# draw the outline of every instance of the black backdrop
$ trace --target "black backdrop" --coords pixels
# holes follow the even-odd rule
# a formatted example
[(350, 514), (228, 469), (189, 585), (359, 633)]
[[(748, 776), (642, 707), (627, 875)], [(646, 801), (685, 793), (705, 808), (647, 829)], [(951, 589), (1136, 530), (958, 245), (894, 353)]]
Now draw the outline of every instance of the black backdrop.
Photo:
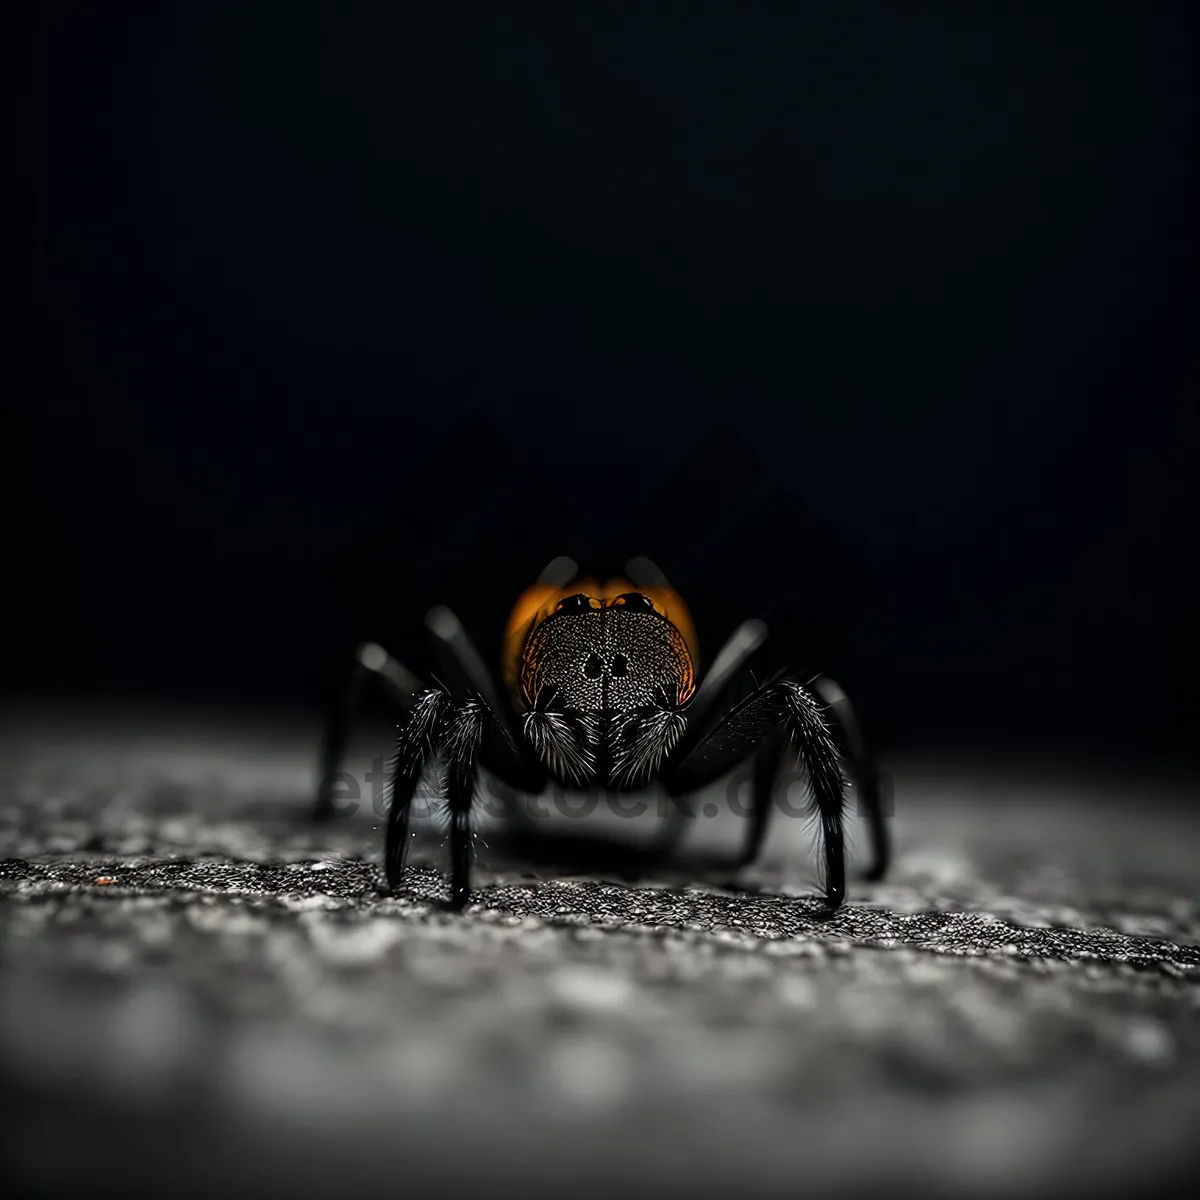
[(406, 5), (149, 5), (137, 17), (92, 5), (44, 6), (32, 49), (33, 326), (13, 368), (20, 431), (9, 543), (17, 608), (3, 651), (12, 693), (314, 703), (356, 636), (377, 636), (418, 664), (420, 615), (432, 602), (450, 602), (491, 649), (516, 590), (561, 552), (609, 571), (633, 553), (656, 556), (691, 602), (709, 647), (746, 614), (769, 618), (779, 659), (832, 672), (857, 695), (881, 741), (970, 736), (1189, 751), (1195, 706), (1192, 585), (1196, 363), (1196, 108), (1189, 6), (775, 6), (562, 6), (558, 14), (415, 17)]

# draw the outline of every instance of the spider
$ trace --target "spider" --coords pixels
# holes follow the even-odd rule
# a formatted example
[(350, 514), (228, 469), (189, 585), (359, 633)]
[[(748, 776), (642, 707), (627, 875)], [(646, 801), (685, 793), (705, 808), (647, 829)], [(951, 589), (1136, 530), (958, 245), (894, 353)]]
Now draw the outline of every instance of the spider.
[(580, 576), (576, 562), (560, 557), (519, 598), (508, 621), (503, 652), (507, 705), (473, 642), (451, 610), (437, 606), (426, 617), (441, 675), (428, 686), (378, 645), (361, 645), (350, 680), (326, 727), (315, 817), (333, 816), (332, 780), (343, 756), (363, 684), (372, 677), (383, 683), (402, 709), (390, 781), (384, 867), (389, 889), (399, 888), (405, 863), (410, 810), (418, 783), (428, 772), (439, 771), (449, 822), (452, 910), (468, 903), (473, 847), (471, 815), (479, 767), (519, 793), (539, 794), (551, 780), (564, 788), (633, 791), (657, 783), (673, 800), (694, 793), (753, 758), (750, 816), (736, 867), (752, 863), (763, 844), (772, 798), (789, 743), (803, 768), (822, 843), (824, 909), (837, 910), (845, 898), (843, 816), (849, 767), (858, 786), (872, 844), (869, 880), (881, 880), (888, 866), (889, 842), (881, 802), (880, 776), (867, 756), (855, 714), (844, 692), (825, 675), (804, 682), (783, 671), (734, 702), (747, 662), (768, 635), (763, 621), (747, 620), (734, 631), (699, 681), (695, 631), (689, 611), (657, 566), (643, 557), (628, 562), (625, 577), (601, 585)]

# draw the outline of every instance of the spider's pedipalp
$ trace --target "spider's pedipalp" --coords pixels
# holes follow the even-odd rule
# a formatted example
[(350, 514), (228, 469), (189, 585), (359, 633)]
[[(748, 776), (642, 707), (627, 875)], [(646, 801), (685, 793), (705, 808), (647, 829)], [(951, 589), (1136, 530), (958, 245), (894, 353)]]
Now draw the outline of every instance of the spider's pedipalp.
[(535, 709), (526, 713), (523, 719), (523, 732), (539, 757), (561, 781), (571, 786), (583, 787), (594, 777), (597, 759), (596, 750), (598, 739), (595, 723), (583, 715), (569, 715), (556, 711)]
[(608, 739), (610, 768), (610, 784), (620, 788), (632, 788), (648, 784), (657, 773), (665, 759), (678, 743), (687, 727), (687, 719), (678, 708), (655, 707), (623, 716), (610, 726)]

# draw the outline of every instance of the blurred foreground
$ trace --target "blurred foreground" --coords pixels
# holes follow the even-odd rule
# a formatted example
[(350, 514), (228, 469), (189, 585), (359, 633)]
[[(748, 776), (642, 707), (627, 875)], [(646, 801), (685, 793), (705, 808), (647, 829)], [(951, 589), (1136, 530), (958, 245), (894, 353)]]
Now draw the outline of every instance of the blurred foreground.
[(548, 1190), (754, 1196), (778, 1194), (1146, 1194), (1182, 1183), (1195, 1166), (1200, 1107), (1200, 815), (1193, 784), (1031, 764), (892, 763), (896, 868), (883, 886), (853, 885), (846, 909), (827, 922), (815, 918), (811, 833), (804, 821), (777, 815), (763, 863), (739, 876), (694, 864), (739, 836), (723, 788), (687, 833), (671, 868), (638, 858), (658, 824), (591, 817), (534, 820), (564, 840), (505, 838), (505, 823), (483, 823), (474, 904), (460, 917), (440, 910), (445, 862), (435, 821), (420, 828), (406, 895), (380, 894), (381, 820), (371, 809), (367, 770), (387, 742), (365, 739), (354, 776), (364, 781), (357, 814), (321, 828), (308, 823), (316, 729), (235, 719), (61, 718), (25, 713), (0, 725), (0, 1067), (6, 1104), (3, 1157), (26, 1190), (345, 1193)]

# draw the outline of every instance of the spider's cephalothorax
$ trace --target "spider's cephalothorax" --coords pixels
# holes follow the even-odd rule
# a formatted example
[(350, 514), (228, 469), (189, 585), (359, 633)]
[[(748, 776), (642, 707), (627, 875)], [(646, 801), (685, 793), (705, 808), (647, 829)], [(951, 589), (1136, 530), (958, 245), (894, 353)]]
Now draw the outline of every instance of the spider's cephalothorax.
[(876, 851), (869, 878), (882, 878), (889, 855), (878, 774), (867, 757), (846, 695), (826, 676), (804, 681), (783, 673), (733, 703), (746, 663), (767, 636), (761, 621), (746, 621), (728, 640), (702, 675), (691, 614), (659, 570), (645, 558), (631, 561), (628, 577), (601, 584), (579, 578), (574, 562), (557, 558), (518, 600), (508, 623), (503, 656), (507, 703), (458, 620), (445, 608), (431, 610), (427, 622), (442, 656), (444, 681), (427, 687), (377, 645), (360, 646), (354, 678), (327, 727), (317, 816), (333, 814), (332, 788), (361, 683), (370, 676), (383, 680), (406, 713), (399, 727), (391, 788), (386, 854), (389, 886), (400, 886), (407, 847), (409, 810), (417, 784), (426, 774), (440, 781), (450, 819), (453, 904), (466, 904), (473, 845), (470, 825), (477, 770), (482, 767), (514, 789), (536, 794), (552, 779), (567, 787), (639, 788), (657, 782), (672, 798), (694, 793), (752, 759), (752, 801), (740, 863), (752, 861), (761, 846), (776, 779), (790, 745), (805, 773), (823, 841), (826, 900), (832, 909), (841, 904), (845, 888), (843, 820), (847, 764), (858, 786)]
[(523, 731), (549, 771), (564, 785), (582, 787), (597, 784), (623, 789), (645, 784), (687, 728), (683, 709), (695, 690), (692, 653), (682, 632), (647, 594), (630, 590), (613, 593), (619, 582), (597, 595), (579, 591), (556, 601), (551, 612), (533, 617), (520, 650), (519, 677)]

